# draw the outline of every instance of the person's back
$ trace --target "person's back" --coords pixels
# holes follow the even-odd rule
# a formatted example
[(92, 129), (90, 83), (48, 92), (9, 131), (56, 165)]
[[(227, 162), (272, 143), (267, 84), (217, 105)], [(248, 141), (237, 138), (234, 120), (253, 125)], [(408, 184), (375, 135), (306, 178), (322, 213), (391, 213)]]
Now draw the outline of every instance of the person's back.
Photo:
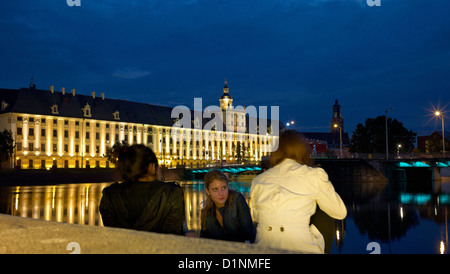
[(103, 190), (103, 197), (99, 208), (102, 215), (102, 219), (105, 226), (116, 227), (147, 231), (163, 233), (183, 234), (183, 226), (182, 222), (184, 214), (184, 196), (182, 188), (175, 183), (158, 181), (146, 182), (135, 182), (127, 181), (122, 183), (115, 183)]
[(329, 180), (324, 169), (312, 167), (309, 155), (310, 150), (302, 135), (293, 131), (288, 131), (279, 137), (279, 148), (272, 154), (270, 159), (272, 168), (257, 176), (252, 182), (250, 197), (252, 206), (253, 217), (257, 224), (256, 243), (272, 247), (294, 250), (305, 253), (324, 253), (325, 249), (324, 237), (315, 225), (311, 225), (311, 218), (316, 212), (317, 205), (329, 216), (336, 219), (344, 219), (347, 213), (345, 205)]
[(306, 253), (323, 253), (324, 244), (320, 234), (315, 227), (310, 227), (310, 218), (316, 211), (316, 204), (319, 204), (320, 208), (333, 218), (341, 219), (346, 217), (346, 209), (340, 197), (336, 194), (323, 169), (309, 167), (298, 163), (290, 159), (286, 159), (281, 163), (253, 179), (251, 190), (251, 200), (254, 217), (258, 224), (257, 227), (256, 242), (263, 245), (279, 248), (294, 250)]
[(118, 169), (124, 181), (123, 183), (115, 183), (107, 187), (103, 191), (103, 196), (100, 203), (99, 208), (104, 225), (108, 226), (140, 230), (164, 233), (183, 234), (184, 210), (184, 194), (182, 188), (174, 183), (166, 183), (157, 180), (157, 158), (151, 149), (143, 145), (134, 145), (124, 149), (119, 154)]

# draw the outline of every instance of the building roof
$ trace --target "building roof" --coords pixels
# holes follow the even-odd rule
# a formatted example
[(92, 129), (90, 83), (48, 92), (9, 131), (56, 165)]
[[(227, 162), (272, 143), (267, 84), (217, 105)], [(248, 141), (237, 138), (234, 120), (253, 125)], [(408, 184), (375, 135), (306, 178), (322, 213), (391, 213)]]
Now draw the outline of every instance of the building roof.
[[(99, 120), (165, 126), (172, 127), (178, 117), (172, 118), (172, 107), (163, 106), (117, 99), (110, 99), (99, 96), (76, 94), (74, 95), (70, 92), (63, 93), (59, 91), (42, 90), (31, 88), (23, 88), (19, 89), (0, 89), (0, 114), (9, 112), (50, 116), (93, 119)], [(202, 129), (211, 120), (216, 116), (212, 115), (211, 119), (202, 117)], [(87, 104), (90, 108), (90, 117), (85, 116), (83, 109)], [(52, 106), (56, 105), (58, 110), (58, 114), (52, 113)], [(249, 118), (247, 115), (247, 127), (246, 132), (249, 132)], [(193, 110), (190, 110), (191, 120), (195, 118)], [(114, 115), (118, 110), (119, 120), (115, 119)], [(271, 120), (267, 119), (267, 126), (271, 126)], [(278, 120), (281, 132), (283, 124)], [(224, 124), (222, 129), (227, 130)], [(195, 128), (192, 123), (191, 128)]]

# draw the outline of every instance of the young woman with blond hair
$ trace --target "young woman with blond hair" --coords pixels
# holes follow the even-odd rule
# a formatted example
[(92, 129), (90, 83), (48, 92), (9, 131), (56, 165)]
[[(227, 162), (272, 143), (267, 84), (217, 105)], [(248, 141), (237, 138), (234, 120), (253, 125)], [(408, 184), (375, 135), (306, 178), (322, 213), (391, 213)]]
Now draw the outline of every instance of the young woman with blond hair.
[(224, 173), (218, 170), (213, 170), (205, 174), (204, 181), (207, 198), (201, 213), (201, 237), (232, 241), (247, 242), (253, 243), (255, 237), (253, 223), (248, 205), (243, 195), (236, 191), (229, 189), (228, 184), (228, 179)]
[(257, 224), (256, 243), (266, 246), (297, 251), (303, 253), (325, 253), (325, 239), (318, 229), (319, 225), (312, 222), (311, 217), (316, 214), (317, 205), (322, 210), (321, 214), (336, 219), (345, 219), (347, 212), (346, 207), (339, 195), (335, 191), (333, 185), (328, 179), (327, 173), (321, 168), (314, 167), (310, 156), (310, 149), (303, 136), (298, 132), (289, 130), (280, 136), (278, 149), (270, 156), (271, 168), (259, 175), (253, 180), (250, 193), (253, 216), (254, 220)]

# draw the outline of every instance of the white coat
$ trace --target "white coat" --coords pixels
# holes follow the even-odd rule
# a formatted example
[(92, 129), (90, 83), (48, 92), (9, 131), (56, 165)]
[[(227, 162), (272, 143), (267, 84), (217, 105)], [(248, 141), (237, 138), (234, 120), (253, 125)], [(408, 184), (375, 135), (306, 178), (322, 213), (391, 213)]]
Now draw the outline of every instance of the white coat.
[(315, 168), (300, 164), (291, 159), (284, 159), (281, 163), (259, 175), (253, 179), (250, 193), (252, 213), (257, 226), (256, 243), (261, 245), (307, 253), (324, 253), (324, 241), (323, 237), (314, 225), (310, 225), (310, 217), (315, 213), (317, 204), (326, 213), (334, 219), (344, 219), (347, 214), (346, 207), (339, 195), (335, 192), (334, 187), (328, 179), (327, 173), (321, 168)]

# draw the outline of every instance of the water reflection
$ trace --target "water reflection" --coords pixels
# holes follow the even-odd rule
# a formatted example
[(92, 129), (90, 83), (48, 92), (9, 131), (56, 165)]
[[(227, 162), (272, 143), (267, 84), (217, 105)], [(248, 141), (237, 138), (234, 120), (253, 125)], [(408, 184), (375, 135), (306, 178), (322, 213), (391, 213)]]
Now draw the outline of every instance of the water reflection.
[(0, 212), (16, 216), (26, 217), (51, 221), (63, 222), (73, 224), (95, 225), (102, 226), (101, 218), (99, 217), (98, 204), (101, 198), (103, 188), (111, 183), (99, 183), (97, 184), (68, 184), (48, 186), (27, 186), (5, 187), (0, 188), (1, 197), (0, 202)]
[[(380, 243), (381, 253), (448, 253), (448, 206), (450, 202), (450, 194), (439, 189), (432, 193), (405, 193), (405, 188), (394, 183), (380, 184), (362, 182), (335, 185), (336, 190), (347, 204), (348, 214), (347, 219), (340, 221), (336, 221), (335, 240), (331, 253), (371, 253), (365, 249), (370, 242)], [(75, 224), (103, 226), (102, 220), (98, 208), (103, 189), (112, 183), (108, 182), (88, 184), (66, 184), (47, 186), (26, 186), (0, 187), (0, 212), (16, 216), (26, 217)], [(205, 195), (203, 181), (183, 181), (179, 183), (184, 189), (185, 197), (186, 223), (189, 230), (194, 231), (200, 231), (200, 212)], [(240, 191), (249, 203), (250, 182), (230, 182), (230, 188)]]
[(362, 183), (342, 184), (336, 186), (336, 190), (347, 203), (348, 215), (344, 221), (336, 221), (336, 227), (335, 244), (331, 252), (338, 253), (370, 253), (366, 247), (370, 242), (375, 242), (381, 246), (382, 253), (448, 253), (448, 228), (447, 224), (448, 212), (447, 208), (450, 201), (450, 194), (442, 192), (440, 188), (433, 193), (411, 193), (405, 192), (406, 186), (395, 182), (384, 184)]

